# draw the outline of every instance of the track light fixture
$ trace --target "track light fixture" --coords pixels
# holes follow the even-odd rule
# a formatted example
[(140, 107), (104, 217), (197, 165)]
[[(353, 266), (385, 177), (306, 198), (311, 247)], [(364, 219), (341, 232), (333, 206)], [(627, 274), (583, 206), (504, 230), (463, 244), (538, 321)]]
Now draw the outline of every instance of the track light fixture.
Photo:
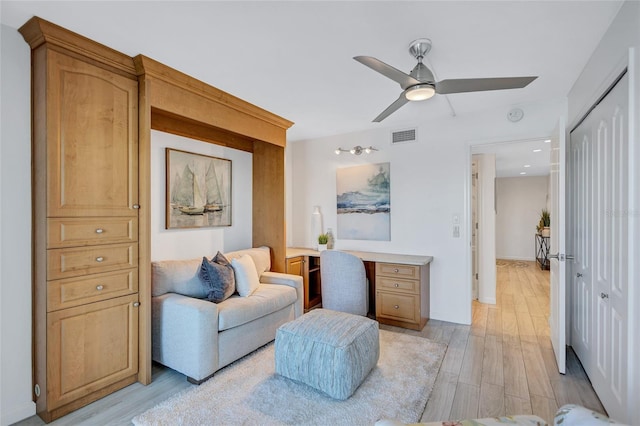
[(358, 145), (348, 150), (340, 148), (338, 148), (334, 151), (336, 155), (340, 155), (341, 153), (346, 152), (350, 153), (354, 155), (361, 155), (364, 151), (364, 153), (369, 154), (373, 151), (378, 151), (377, 149), (371, 146), (364, 148)]

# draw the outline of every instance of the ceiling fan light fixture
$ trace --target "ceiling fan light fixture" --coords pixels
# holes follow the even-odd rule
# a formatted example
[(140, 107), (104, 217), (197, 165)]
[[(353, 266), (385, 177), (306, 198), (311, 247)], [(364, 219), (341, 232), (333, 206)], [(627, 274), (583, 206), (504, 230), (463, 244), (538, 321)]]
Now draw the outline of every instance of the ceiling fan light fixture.
[(435, 89), (433, 85), (429, 84), (419, 84), (408, 88), (405, 92), (405, 96), (407, 100), (412, 101), (420, 101), (428, 99), (435, 95)]

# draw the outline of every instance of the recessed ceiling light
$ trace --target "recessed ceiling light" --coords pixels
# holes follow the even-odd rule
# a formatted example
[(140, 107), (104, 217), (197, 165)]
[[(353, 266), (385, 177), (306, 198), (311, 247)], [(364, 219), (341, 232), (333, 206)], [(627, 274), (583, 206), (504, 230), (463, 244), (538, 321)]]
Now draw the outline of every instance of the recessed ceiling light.
[(532, 166), (528, 164), (527, 164), (523, 166), (525, 167), (523, 168), (528, 168)]
[(533, 149), (533, 152), (540, 152), (543, 150), (541, 149)]
[(545, 143), (550, 143), (551, 141), (552, 140), (548, 139), (543, 142)]
[(528, 173), (524, 172), (520, 172), (520, 175), (525, 175)]

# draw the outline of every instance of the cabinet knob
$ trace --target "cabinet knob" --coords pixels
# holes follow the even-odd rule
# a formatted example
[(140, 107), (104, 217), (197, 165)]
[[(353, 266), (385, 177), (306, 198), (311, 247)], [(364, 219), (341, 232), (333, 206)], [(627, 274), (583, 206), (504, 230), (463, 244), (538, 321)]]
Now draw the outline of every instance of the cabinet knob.
[(576, 276), (577, 277), (579, 278), (583, 276), (583, 274), (581, 273), (577, 273)]
[(135, 204), (131, 207), (134, 209), (140, 209), (140, 205), (139, 204)]
[(103, 288), (103, 285), (97, 285), (96, 288), (96, 290), (100, 291), (103, 290), (104, 286)]
[(139, 307), (140, 305), (140, 303), (138, 302), (134, 302), (133, 305), (135, 307)]
[(603, 299), (609, 298), (609, 295), (605, 293), (601, 293), (600, 296)]
[(394, 286), (395, 288), (399, 288), (399, 284), (397, 283), (395, 283)]
[(101, 234), (105, 231), (101, 228), (98, 228), (94, 231), (98, 234)]
[(398, 273), (399, 271), (398, 267), (397, 269), (396, 267), (394, 270), (395, 273)]
[(100, 256), (95, 258), (96, 262), (102, 262), (104, 261), (104, 257)]
[(394, 305), (394, 309), (399, 309), (399, 305)]

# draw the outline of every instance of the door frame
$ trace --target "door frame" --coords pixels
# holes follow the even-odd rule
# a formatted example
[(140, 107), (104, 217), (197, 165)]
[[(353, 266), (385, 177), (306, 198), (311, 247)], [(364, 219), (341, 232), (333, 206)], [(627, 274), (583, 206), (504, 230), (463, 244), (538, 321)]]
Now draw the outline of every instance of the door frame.
[[(467, 143), (465, 172), (465, 204), (464, 209), (466, 216), (465, 224), (467, 229), (471, 230), (472, 222), (472, 186), (472, 156), (475, 154), (482, 154), (482, 152), (474, 152), (474, 149), (479, 149), (482, 147), (520, 143), (536, 141), (548, 139), (549, 135), (542, 135), (540, 136), (520, 139), (486, 140), (470, 141)], [(471, 232), (465, 232), (466, 252), (466, 274), (468, 281), (466, 288), (465, 296), (468, 301), (468, 324), (471, 324), (472, 312), (473, 292), (472, 261)], [(486, 237), (492, 241), (492, 246), (495, 250), (495, 231)]]

